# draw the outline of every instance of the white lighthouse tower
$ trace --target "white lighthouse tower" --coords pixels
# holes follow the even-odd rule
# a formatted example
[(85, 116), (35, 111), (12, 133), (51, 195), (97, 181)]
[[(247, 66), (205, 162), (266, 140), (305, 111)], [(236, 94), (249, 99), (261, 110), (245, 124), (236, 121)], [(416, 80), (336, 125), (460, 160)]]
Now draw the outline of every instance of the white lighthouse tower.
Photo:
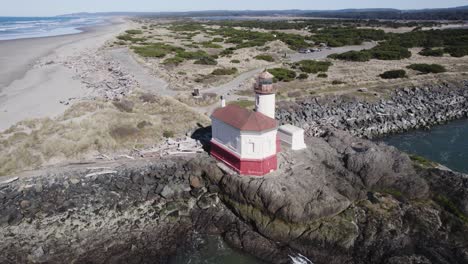
[(273, 77), (275, 77), (266, 70), (261, 73), (258, 77), (256, 82), (254, 86), (254, 90), (256, 95), (255, 107), (255, 111), (263, 114), (275, 120), (275, 92), (273, 84)]

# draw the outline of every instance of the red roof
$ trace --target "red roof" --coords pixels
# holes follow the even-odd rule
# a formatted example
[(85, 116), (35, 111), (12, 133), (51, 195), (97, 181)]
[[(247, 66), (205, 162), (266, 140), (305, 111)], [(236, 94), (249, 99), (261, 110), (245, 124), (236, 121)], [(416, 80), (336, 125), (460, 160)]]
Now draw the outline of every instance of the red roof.
[(278, 124), (276, 120), (269, 117), (261, 113), (247, 110), (236, 105), (228, 105), (228, 106), (215, 110), (212, 117), (217, 119), (225, 123), (242, 131), (262, 131), (269, 130), (277, 128)]

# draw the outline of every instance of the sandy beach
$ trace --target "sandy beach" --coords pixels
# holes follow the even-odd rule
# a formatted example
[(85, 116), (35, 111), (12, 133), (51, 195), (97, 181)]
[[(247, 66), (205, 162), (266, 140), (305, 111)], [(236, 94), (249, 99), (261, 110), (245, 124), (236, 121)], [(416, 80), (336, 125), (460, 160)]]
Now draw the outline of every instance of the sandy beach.
[(52, 117), (62, 113), (66, 109), (73, 99), (89, 96), (96, 92), (91, 89), (77, 77), (78, 70), (73, 68), (73, 63), (78, 63), (76, 59), (86, 55), (95, 54), (106, 42), (111, 40), (116, 35), (128, 28), (128, 23), (121, 19), (115, 19), (108, 25), (84, 29), (84, 33), (52, 37), (28, 39), (0, 41), (0, 132), (19, 121), (30, 118)]

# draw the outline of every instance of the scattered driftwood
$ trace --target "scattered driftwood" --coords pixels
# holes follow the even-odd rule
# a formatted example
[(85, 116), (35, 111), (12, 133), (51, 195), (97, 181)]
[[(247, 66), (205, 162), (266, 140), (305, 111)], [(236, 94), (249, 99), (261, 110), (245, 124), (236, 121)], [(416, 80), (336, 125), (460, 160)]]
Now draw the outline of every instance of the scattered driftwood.
[(109, 156), (104, 154), (100, 154), (94, 158), (98, 159), (115, 160), (124, 158), (133, 160), (137, 158), (161, 158), (166, 156), (177, 155), (191, 155), (204, 152), (203, 145), (197, 140), (188, 137), (175, 139), (171, 138), (166, 139), (163, 143), (149, 148), (142, 149), (138, 149), (134, 148), (127, 154), (119, 153), (113, 156)]

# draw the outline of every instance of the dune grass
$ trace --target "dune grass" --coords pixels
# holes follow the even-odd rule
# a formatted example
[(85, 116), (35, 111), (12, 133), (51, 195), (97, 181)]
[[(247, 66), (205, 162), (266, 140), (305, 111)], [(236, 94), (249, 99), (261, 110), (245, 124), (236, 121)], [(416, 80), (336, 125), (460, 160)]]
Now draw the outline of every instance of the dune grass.
[(180, 135), (193, 128), (197, 123), (208, 124), (208, 119), (192, 111), (188, 107), (173, 99), (141, 94), (136, 94), (127, 98), (125, 104), (100, 101), (85, 101), (74, 104), (63, 114), (55, 119), (50, 118), (27, 120), (18, 123), (0, 134), (0, 175), (6, 175), (28, 169), (34, 169), (46, 164), (51, 164), (67, 160), (79, 160), (88, 158), (93, 155), (101, 153), (105, 154), (153, 145), (158, 143), (163, 139), (165, 132), (170, 131), (175, 135)]

